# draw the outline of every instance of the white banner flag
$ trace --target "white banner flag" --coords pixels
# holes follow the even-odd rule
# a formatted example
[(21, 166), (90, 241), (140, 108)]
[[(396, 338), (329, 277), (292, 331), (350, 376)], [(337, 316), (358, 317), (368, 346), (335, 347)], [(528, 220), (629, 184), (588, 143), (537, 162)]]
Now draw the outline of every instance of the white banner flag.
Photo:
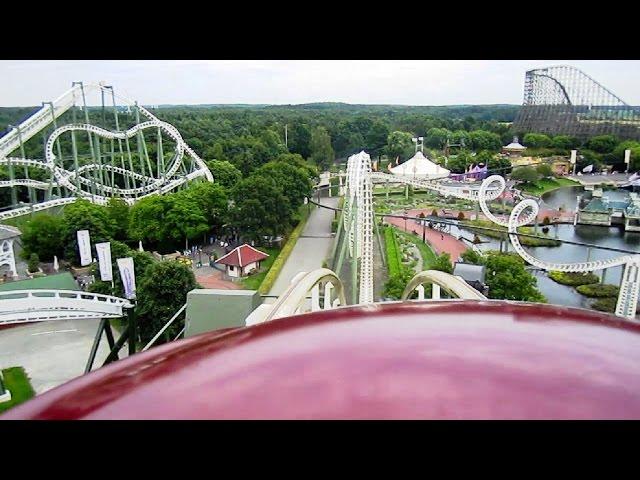
[(127, 299), (131, 299), (135, 298), (136, 286), (135, 282), (135, 278), (134, 263), (131, 257), (117, 259), (117, 263), (118, 265), (121, 278), (124, 288), (125, 292), (125, 296)]
[(630, 162), (630, 156), (631, 152), (630, 149), (626, 149), (625, 152), (624, 162), (627, 164), (631, 163)]
[(571, 150), (571, 154), (570, 161), (571, 164), (575, 164), (576, 162), (577, 150)]
[(113, 281), (112, 262), (110, 246), (110, 242), (105, 242), (103, 243), (99, 243), (95, 245), (98, 257), (100, 276), (102, 281)]
[(77, 232), (77, 236), (80, 258), (81, 262), (81, 266), (86, 266), (92, 263), (91, 246), (89, 231), (87, 230), (81, 230)]

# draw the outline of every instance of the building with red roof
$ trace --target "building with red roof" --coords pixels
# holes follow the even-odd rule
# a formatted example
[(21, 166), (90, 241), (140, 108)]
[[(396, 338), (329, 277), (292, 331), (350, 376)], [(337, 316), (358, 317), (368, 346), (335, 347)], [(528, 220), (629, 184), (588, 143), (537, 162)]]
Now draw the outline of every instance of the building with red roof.
[(226, 272), (229, 277), (239, 277), (248, 275), (251, 272), (260, 268), (260, 262), (269, 256), (269, 255), (254, 248), (247, 244), (243, 244), (222, 257), (215, 262), (226, 266)]

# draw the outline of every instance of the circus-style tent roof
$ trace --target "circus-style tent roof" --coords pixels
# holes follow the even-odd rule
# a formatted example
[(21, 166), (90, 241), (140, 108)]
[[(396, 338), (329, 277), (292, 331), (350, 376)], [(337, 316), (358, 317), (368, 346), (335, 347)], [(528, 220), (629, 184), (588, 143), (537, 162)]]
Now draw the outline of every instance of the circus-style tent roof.
[(427, 179), (444, 178), (449, 175), (450, 171), (436, 164), (424, 156), (422, 152), (418, 151), (413, 157), (402, 164), (390, 169), (391, 173), (395, 175), (421, 179)]
[(520, 144), (517, 137), (514, 137), (513, 142), (503, 147), (503, 150), (520, 151), (522, 151), (526, 149), (526, 147)]

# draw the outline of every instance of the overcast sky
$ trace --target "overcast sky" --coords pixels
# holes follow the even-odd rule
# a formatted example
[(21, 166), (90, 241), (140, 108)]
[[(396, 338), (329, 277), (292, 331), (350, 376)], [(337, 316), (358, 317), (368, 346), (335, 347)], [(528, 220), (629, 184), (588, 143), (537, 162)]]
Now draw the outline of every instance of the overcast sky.
[(522, 103), (525, 70), (560, 64), (568, 64), (581, 69), (630, 104), (640, 106), (640, 61), (573, 61), (569, 60), (537, 61), (493, 60), (489, 61), (399, 60), (374, 61), (324, 60), (278, 60), (234, 61), (230, 60), (124, 61), (0, 61), (0, 106), (30, 106), (54, 99), (70, 87), (72, 81), (96, 82), (103, 81), (114, 86), (116, 91), (143, 104), (213, 104), (217, 103), (292, 104), (327, 101), (366, 104), (428, 105)]

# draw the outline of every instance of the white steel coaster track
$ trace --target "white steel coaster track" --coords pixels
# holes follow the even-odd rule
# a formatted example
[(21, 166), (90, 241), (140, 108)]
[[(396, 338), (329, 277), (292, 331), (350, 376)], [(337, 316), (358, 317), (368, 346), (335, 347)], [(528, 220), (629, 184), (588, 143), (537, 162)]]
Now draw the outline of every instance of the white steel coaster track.
[[(478, 201), (484, 215), (494, 223), (508, 228), (510, 240), (516, 252), (527, 262), (532, 265), (547, 271), (576, 272), (587, 272), (625, 265), (623, 276), (615, 313), (618, 316), (634, 319), (638, 300), (640, 296), (640, 255), (626, 255), (611, 259), (572, 263), (559, 263), (543, 261), (529, 254), (521, 245), (517, 233), (517, 228), (532, 223), (537, 216), (539, 209), (538, 204), (530, 199), (523, 200), (515, 206), (507, 222), (493, 215), (487, 206), (487, 201), (497, 199), (507, 187), (504, 178), (498, 175), (491, 176), (483, 181), (479, 190), (470, 190), (467, 194), (458, 188), (440, 184), (433, 181), (418, 180), (371, 171), (370, 156), (363, 151), (348, 158), (345, 187), (345, 198), (343, 214), (343, 226), (349, 242), (349, 253), (359, 258), (360, 294), (360, 303), (373, 303), (373, 214), (371, 192), (373, 179), (397, 183), (402, 183), (432, 190), (446, 196), (452, 196), (469, 200)], [(355, 217), (351, 222), (353, 208), (357, 209)]]
[[(374, 290), (373, 281), (373, 252), (374, 246), (373, 239), (374, 215), (372, 201), (373, 180), (391, 183), (400, 183), (434, 191), (447, 197), (451, 196), (477, 202), (480, 194), (479, 190), (468, 189), (466, 193), (463, 188), (444, 185), (435, 181), (421, 180), (379, 172), (372, 172), (370, 156), (362, 150), (360, 153), (348, 157), (345, 186), (345, 199), (343, 209), (343, 225), (347, 241), (349, 242), (349, 255), (359, 258), (359, 304), (373, 303)], [(502, 190), (486, 187), (484, 193), (486, 198), (492, 200), (496, 198), (501, 194)], [(354, 207), (356, 209), (355, 218), (351, 219)]]
[[(88, 85), (76, 84), (61, 96), (32, 115), (0, 139), (0, 165), (32, 167), (46, 169), (52, 173), (55, 181), (44, 182), (30, 179), (14, 179), (0, 182), (0, 187), (25, 186), (38, 189), (50, 189), (54, 186), (63, 187), (74, 194), (74, 197), (60, 198), (0, 213), (0, 220), (73, 202), (78, 198), (85, 198), (97, 204), (105, 204), (112, 197), (120, 198), (130, 205), (136, 201), (147, 196), (165, 193), (201, 176), (212, 182), (213, 177), (206, 164), (184, 141), (177, 129), (173, 125), (161, 121), (145, 108), (122, 96), (114, 93), (112, 88), (102, 85)], [(66, 132), (83, 131), (108, 140), (125, 140), (133, 137), (149, 127), (163, 132), (175, 142), (176, 146), (174, 155), (169, 164), (169, 168), (156, 178), (113, 165), (95, 163), (81, 166), (75, 171), (69, 171), (56, 164), (57, 157), (54, 153), (54, 146), (58, 138)], [(65, 112), (84, 99), (87, 91), (100, 91), (103, 95), (108, 92), (112, 97), (116, 109), (115, 97), (130, 105), (134, 105), (142, 116), (147, 117), (147, 121), (140, 123), (125, 131), (111, 131), (86, 123), (67, 124), (55, 129), (46, 141), (44, 162), (27, 158), (7, 157), (11, 152), (53, 122)], [(102, 172), (104, 171), (119, 174), (141, 182), (142, 186), (134, 188), (122, 188), (106, 185), (94, 179), (81, 176), (88, 172)], [(194, 162), (196, 169), (182, 176), (175, 176), (184, 162), (185, 153)], [(79, 184), (90, 187), (100, 192), (99, 194), (84, 190)]]

